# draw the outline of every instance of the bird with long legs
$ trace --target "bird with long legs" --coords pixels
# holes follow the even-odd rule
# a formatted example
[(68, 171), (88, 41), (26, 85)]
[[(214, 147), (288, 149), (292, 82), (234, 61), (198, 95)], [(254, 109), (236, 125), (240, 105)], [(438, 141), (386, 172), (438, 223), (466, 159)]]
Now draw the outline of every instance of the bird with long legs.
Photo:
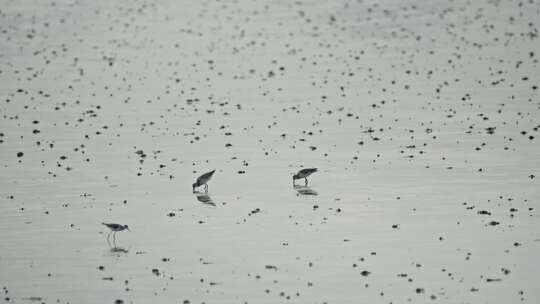
[(317, 172), (317, 168), (304, 168), (306, 169), (302, 169), (297, 173), (293, 175), (293, 186), (295, 185), (295, 181), (298, 179), (305, 179), (305, 186), (309, 185), (308, 184), (308, 180), (307, 177), (316, 172)]
[(111, 230), (107, 236), (107, 241), (110, 246), (110, 235), (113, 234), (113, 243), (116, 248), (116, 238), (115, 236), (117, 232), (125, 230), (131, 231), (130, 230), (128, 226), (129, 225), (123, 225), (115, 223), (105, 223), (103, 222), (102, 224), (109, 228)]

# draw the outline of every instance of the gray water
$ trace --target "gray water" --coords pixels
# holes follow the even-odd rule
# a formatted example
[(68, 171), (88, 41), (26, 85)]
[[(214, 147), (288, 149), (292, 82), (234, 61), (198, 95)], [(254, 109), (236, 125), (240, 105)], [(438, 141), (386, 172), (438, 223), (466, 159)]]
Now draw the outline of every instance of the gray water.
[[(256, 1), (58, 1), (3, 1), (0, 10), (0, 283), (5, 303), (284, 303), (538, 303), (540, 299), (539, 151), (539, 108), (538, 25), (540, 6), (537, 1)], [(201, 173), (216, 169), (207, 194), (192, 193), (191, 184)], [(307, 187), (292, 187), (292, 174), (305, 167), (318, 167)], [(101, 222), (128, 224), (131, 231), (118, 232), (115, 245), (107, 242), (108, 229)]]

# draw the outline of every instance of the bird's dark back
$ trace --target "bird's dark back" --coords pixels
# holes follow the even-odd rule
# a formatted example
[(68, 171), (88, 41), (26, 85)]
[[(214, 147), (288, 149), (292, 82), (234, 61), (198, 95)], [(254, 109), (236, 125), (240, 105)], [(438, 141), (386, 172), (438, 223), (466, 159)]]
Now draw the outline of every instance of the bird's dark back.
[(108, 227), (109, 229), (116, 230), (123, 228), (123, 226), (119, 224), (111, 223), (101, 223), (104, 225)]
[(308, 176), (317, 171), (317, 168), (305, 168), (307, 169), (303, 169), (299, 171), (299, 175), (304, 176)]

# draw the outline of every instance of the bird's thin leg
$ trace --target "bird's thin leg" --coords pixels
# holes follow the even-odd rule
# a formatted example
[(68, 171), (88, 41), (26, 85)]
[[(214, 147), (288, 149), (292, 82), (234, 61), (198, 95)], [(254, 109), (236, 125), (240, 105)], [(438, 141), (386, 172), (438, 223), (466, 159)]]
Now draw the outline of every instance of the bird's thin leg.
[(112, 232), (113, 231), (110, 231), (107, 236), (107, 241), (110, 246), (110, 236)]
[(208, 184), (205, 184), (205, 192), (208, 193)]
[(116, 249), (117, 244), (116, 246), (116, 239), (115, 234), (116, 236), (116, 230), (113, 234), (113, 240), (114, 246)]
[(308, 180), (306, 176), (305, 181), (305, 186), (309, 185), (308, 184)]

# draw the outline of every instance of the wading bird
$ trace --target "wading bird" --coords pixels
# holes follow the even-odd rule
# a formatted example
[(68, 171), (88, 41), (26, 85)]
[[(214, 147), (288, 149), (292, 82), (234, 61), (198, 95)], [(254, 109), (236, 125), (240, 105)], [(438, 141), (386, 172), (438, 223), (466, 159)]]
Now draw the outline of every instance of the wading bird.
[(195, 192), (195, 188), (199, 187), (203, 185), (204, 185), (205, 192), (208, 192), (208, 182), (212, 177), (215, 171), (216, 170), (214, 170), (204, 174), (197, 178), (196, 182), (192, 184), (193, 190), (193, 192)]
[(295, 181), (298, 179), (300, 179), (304, 178), (305, 180), (305, 184), (307, 187), (308, 183), (307, 177), (316, 172), (317, 172), (317, 168), (304, 168), (306, 169), (301, 169), (297, 174), (293, 175), (293, 185), (295, 185)]
[(105, 223), (103, 222), (102, 224), (109, 228), (111, 230), (107, 236), (107, 240), (110, 246), (110, 238), (111, 232), (113, 235), (113, 242), (115, 245), (116, 247), (116, 242), (115, 233), (121, 231), (126, 230), (130, 231), (128, 225), (124, 225), (113, 223)]

